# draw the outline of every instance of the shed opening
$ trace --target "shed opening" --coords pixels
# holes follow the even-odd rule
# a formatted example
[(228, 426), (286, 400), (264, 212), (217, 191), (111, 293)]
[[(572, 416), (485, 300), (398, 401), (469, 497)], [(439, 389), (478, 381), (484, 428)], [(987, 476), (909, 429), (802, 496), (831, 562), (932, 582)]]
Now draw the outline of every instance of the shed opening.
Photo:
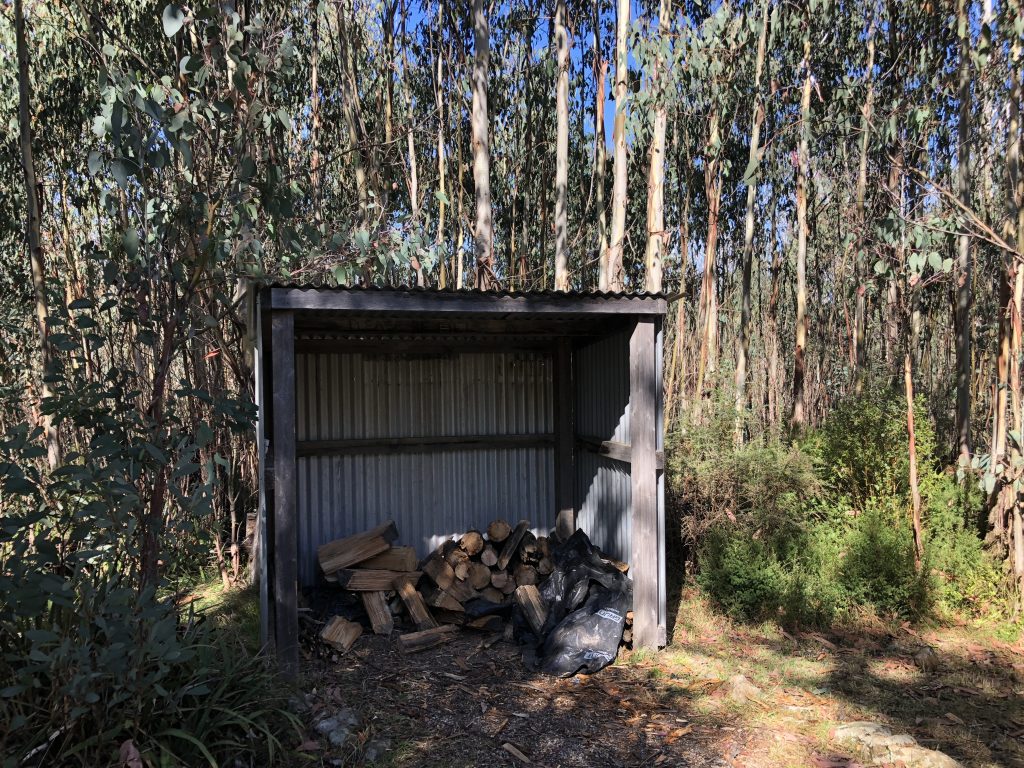
[(664, 490), (662, 448), (662, 323), (667, 303), (661, 296), (622, 294), (513, 293), (273, 286), (261, 292), (257, 370), (258, 436), (261, 449), (260, 574), (263, 640), (274, 648), (285, 671), (298, 671), (298, 591), (318, 583), (317, 546), (391, 520), (422, 558), (449, 536), (484, 527), (496, 517), (531, 520), (541, 534), (552, 530), (565, 539), (579, 526), (607, 554), (630, 563), (634, 596), (634, 646), (656, 647), (666, 642)]

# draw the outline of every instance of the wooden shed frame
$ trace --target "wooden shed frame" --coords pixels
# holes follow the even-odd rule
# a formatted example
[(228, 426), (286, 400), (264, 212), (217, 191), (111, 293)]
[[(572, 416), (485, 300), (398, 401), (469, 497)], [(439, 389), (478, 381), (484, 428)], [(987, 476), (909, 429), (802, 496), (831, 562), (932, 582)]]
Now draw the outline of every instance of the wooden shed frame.
[[(257, 429), (260, 462), (259, 557), (262, 643), (274, 652), (284, 672), (293, 676), (298, 673), (297, 456), (310, 448), (297, 441), (296, 404), (296, 345), (309, 344), (401, 349), (402, 340), (414, 332), (420, 340), (434, 336), (447, 345), (465, 335), (468, 344), (534, 344), (551, 352), (555, 434), (544, 437), (554, 444), (554, 507), (549, 523), (564, 537), (574, 532), (579, 508), (574, 474), (578, 451), (587, 450), (629, 468), (629, 515), (634, 606), (633, 645), (652, 648), (664, 645), (666, 613), (663, 469), (662, 325), (668, 301), (660, 295), (595, 293), (527, 293), (394, 289), (305, 287), (290, 285), (263, 288), (258, 305), (256, 386), (259, 415)], [(574, 361), (580, 340), (607, 337), (613, 333), (628, 336), (628, 360), (628, 443), (609, 439), (610, 435), (577, 434)], [(397, 444), (388, 449), (421, 451), (422, 446)], [(331, 335), (340, 328), (346, 332), (343, 341)], [(359, 451), (358, 444), (332, 448)]]

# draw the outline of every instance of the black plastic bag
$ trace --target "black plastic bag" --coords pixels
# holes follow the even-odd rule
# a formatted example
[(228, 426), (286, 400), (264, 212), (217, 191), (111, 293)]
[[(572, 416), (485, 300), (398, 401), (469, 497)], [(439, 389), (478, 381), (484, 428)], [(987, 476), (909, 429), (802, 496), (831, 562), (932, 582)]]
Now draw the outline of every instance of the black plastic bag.
[(608, 589), (598, 586), (594, 588), (583, 607), (572, 612), (547, 635), (543, 647), (543, 658), (540, 668), (545, 673), (558, 676), (569, 676), (582, 671), (591, 675), (606, 666), (615, 659), (622, 636), (625, 623), (625, 615), (632, 605), (631, 586), (627, 584), (626, 589)]

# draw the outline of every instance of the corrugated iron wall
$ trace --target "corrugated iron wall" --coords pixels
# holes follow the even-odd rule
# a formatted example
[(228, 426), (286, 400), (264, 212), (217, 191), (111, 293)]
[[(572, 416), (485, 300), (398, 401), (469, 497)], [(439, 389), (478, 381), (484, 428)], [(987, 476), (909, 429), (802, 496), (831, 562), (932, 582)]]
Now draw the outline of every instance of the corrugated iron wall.
[[(575, 366), (576, 408), (576, 432), (581, 436), (629, 444), (629, 348), (630, 330), (626, 330), (587, 345), (577, 351)], [(577, 495), (577, 523), (603, 551), (628, 563), (631, 559), (630, 517), (631, 487), (628, 465), (579, 448), (576, 461)]]
[[(297, 434), (298, 441), (475, 435), (548, 434), (553, 431), (552, 356), (541, 352), (471, 352), (424, 356), (353, 353), (301, 352), (296, 355)], [(324, 542), (370, 528), (390, 518), (396, 522), (402, 543), (414, 545), (422, 556), (446, 538), (472, 528), (481, 529), (497, 516), (513, 522), (526, 518), (545, 529), (554, 508), (553, 447), (500, 447), (396, 453), (364, 451), (357, 455), (310, 456), (298, 458), (298, 513), (299, 575), (304, 586), (317, 580), (315, 549)]]
[[(629, 418), (630, 361), (629, 348), (631, 329), (626, 330), (584, 346), (575, 353), (576, 432), (579, 436), (630, 444)], [(577, 523), (604, 552), (632, 564), (631, 521), (631, 479), (628, 465), (580, 448), (576, 455)], [(664, 644), (667, 621), (666, 601), (667, 585), (666, 579), (664, 473), (658, 475), (659, 528), (658, 533), (659, 614), (660, 643)], [(663, 394), (659, 388), (657, 395), (657, 450), (663, 451)], [(663, 333), (659, 325), (657, 332), (656, 369), (658, 382), (662, 381), (663, 363)]]

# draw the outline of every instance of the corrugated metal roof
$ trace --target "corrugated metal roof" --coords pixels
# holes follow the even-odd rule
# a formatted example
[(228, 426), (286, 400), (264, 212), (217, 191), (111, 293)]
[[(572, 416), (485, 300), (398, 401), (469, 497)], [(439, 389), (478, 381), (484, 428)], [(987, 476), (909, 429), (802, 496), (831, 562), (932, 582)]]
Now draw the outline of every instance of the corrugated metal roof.
[(261, 283), (261, 287), (297, 290), (309, 290), (347, 292), (362, 292), (386, 294), (421, 294), (467, 296), (478, 295), (490, 297), (527, 298), (599, 298), (611, 300), (624, 299), (669, 299), (668, 294), (639, 291), (601, 291), (597, 289), (559, 291), (551, 289), (543, 290), (512, 290), (506, 289), (480, 290), (469, 288), (458, 289), (450, 288), (422, 287), (411, 285), (380, 286), (374, 285), (333, 285), (324, 278), (298, 282), (283, 282), (271, 281)]

